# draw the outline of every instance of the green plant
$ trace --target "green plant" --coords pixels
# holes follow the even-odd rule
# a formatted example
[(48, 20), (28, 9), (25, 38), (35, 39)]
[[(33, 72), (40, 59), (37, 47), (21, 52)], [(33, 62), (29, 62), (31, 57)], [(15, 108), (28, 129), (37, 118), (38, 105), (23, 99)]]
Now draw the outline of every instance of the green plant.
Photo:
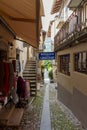
[(53, 79), (53, 72), (52, 67), (49, 71), (49, 78), (52, 79)]

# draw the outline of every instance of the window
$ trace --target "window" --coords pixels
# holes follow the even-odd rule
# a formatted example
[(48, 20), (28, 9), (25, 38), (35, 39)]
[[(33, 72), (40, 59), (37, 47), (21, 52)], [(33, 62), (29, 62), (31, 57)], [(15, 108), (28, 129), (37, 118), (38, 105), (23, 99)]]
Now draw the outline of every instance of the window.
[(80, 53), (76, 53), (74, 56), (75, 64), (75, 71), (81, 72), (82, 73), (86, 73), (87, 75), (87, 52), (78, 52)]
[(70, 54), (65, 54), (67, 55), (61, 55), (60, 58), (60, 72), (67, 75), (70, 75), (70, 73), (69, 69), (70, 71), (69, 66), (70, 58)]
[(83, 29), (87, 24), (87, 2), (83, 5), (82, 12), (81, 13), (82, 17)]
[(85, 9), (85, 17), (87, 20), (87, 4), (86, 2)]

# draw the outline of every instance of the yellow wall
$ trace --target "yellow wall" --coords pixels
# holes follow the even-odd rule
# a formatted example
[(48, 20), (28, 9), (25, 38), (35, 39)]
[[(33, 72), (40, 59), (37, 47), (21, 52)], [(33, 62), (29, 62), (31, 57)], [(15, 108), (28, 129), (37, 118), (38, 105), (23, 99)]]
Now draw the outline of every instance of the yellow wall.
[(83, 93), (83, 94), (87, 96), (87, 75), (85, 74), (84, 74), (74, 71), (74, 60), (73, 56), (75, 56), (73, 54), (77, 52), (86, 51), (87, 51), (87, 43), (83, 43), (81, 44), (80, 44), (76, 46), (70, 48), (60, 51), (57, 53), (57, 57), (59, 57), (59, 55), (68, 54), (66, 53), (70, 54), (70, 76), (65, 75), (59, 72), (58, 71), (58, 75), (57, 80), (59, 84), (60, 84), (65, 88), (71, 93), (73, 93), (73, 87), (77, 88), (77, 89)]

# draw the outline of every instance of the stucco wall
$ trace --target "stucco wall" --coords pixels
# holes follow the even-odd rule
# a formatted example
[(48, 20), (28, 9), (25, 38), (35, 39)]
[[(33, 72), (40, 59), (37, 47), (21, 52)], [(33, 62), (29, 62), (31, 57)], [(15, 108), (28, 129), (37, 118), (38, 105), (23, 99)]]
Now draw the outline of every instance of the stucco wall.
[[(73, 54), (77, 52), (86, 51), (87, 51), (87, 43), (84, 43), (80, 44), (71, 48), (69, 48), (65, 50), (63, 50), (57, 53), (57, 57), (59, 57), (59, 55), (68, 54), (66, 53), (70, 54), (70, 76), (65, 75), (59, 72), (58, 73), (57, 81), (58, 83), (58, 99), (64, 103), (67, 107), (71, 109), (71, 110), (82, 123), (83, 126), (86, 127), (87, 127), (87, 115), (86, 117), (87, 113), (87, 75), (85, 74), (74, 71), (74, 56)], [(59, 65), (58, 63), (57, 67)], [(57, 61), (59, 60), (58, 58)]]
[[(65, 50), (63, 50), (57, 53), (57, 57), (60, 57), (59, 56), (59, 55), (68, 54), (70, 54), (70, 65), (69, 63), (70, 71), (70, 76), (65, 75), (59, 72), (58, 71), (58, 75), (57, 80), (59, 84), (60, 84), (65, 88), (71, 93), (73, 93), (73, 88), (76, 88), (84, 94), (87, 95), (87, 75), (85, 74), (84, 74), (74, 71), (74, 53), (83, 51), (87, 51), (87, 43), (83, 43), (81, 44), (80, 44), (71, 48), (69, 48)], [(58, 58), (57, 59), (58, 62)]]

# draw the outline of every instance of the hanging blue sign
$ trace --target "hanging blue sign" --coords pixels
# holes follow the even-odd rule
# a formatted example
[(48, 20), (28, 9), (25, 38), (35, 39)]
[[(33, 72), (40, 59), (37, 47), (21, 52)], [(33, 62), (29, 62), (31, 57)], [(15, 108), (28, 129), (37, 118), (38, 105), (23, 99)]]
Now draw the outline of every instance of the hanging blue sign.
[(39, 60), (54, 60), (55, 58), (55, 52), (43, 52), (39, 53)]

